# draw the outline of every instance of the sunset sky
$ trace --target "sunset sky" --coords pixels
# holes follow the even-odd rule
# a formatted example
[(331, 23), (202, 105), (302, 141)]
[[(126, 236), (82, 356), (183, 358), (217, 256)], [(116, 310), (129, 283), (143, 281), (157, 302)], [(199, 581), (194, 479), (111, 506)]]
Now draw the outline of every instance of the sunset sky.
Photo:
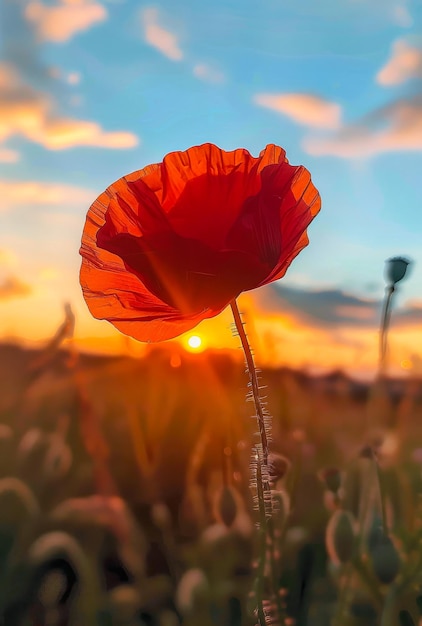
[[(384, 287), (384, 260), (396, 254), (412, 258), (411, 272), (398, 291), (391, 331), (391, 368), (422, 369), (422, 5), (421, 0), (212, 0), (165, 0), (153, 4), (136, 0), (1, 0), (0, 79), (0, 336), (45, 341), (63, 319), (63, 302), (70, 301), (76, 316), (76, 336), (81, 346), (97, 349), (125, 349), (129, 343), (107, 323), (90, 318), (78, 284), (80, 237), (88, 207), (100, 192), (121, 176), (160, 160), (168, 152), (210, 141), (227, 150), (245, 146), (255, 157), (269, 142), (283, 146), (291, 163), (306, 165), (322, 197), (322, 211), (309, 229), (310, 245), (297, 258), (282, 281), (241, 297), (240, 304), (247, 317), (258, 360), (268, 363), (289, 363), (295, 366), (345, 367), (351, 371), (369, 370), (377, 361), (377, 330)], [(238, 340), (230, 335), (230, 315), (226, 312), (220, 318), (203, 323), (192, 333), (201, 336), (205, 347), (235, 347)]]

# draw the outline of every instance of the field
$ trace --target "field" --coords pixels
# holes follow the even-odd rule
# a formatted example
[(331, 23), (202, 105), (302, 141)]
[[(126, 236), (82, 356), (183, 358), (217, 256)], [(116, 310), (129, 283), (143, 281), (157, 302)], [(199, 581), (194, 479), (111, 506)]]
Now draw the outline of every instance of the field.
[[(145, 358), (87, 356), (53, 342), (43, 349), (29, 351), (10, 343), (0, 346), (0, 607), (3, 626), (76, 626), (82, 624), (101, 626), (253, 626), (258, 545), (250, 463), (251, 444), (255, 428), (252, 403), (245, 401), (248, 381), (242, 360), (228, 353), (208, 352), (195, 355), (164, 346), (150, 348)], [(272, 489), (278, 493), (274, 545), (268, 547), (274, 559), (282, 618), (272, 617), (274, 607), (268, 602), (265, 623), (304, 626), (396, 626), (418, 624), (421, 587), (422, 383), (419, 379), (381, 380), (370, 386), (350, 379), (340, 371), (319, 378), (285, 368), (261, 372), (268, 409), (273, 417), (272, 462)], [(380, 531), (382, 507), (387, 521), (389, 542)]]

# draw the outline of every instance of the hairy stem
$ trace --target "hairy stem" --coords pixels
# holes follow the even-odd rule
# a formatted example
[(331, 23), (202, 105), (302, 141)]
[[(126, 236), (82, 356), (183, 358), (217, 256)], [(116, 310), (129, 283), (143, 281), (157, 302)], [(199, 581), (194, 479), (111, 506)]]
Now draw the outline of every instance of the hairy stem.
[(253, 357), (243, 325), (237, 303), (235, 299), (233, 299), (230, 304), (237, 330), (240, 338), (246, 361), (251, 385), (254, 403), (258, 424), (263, 453), (264, 464), (268, 465), (268, 439), (265, 426), (264, 414), (259, 392), (259, 385)]

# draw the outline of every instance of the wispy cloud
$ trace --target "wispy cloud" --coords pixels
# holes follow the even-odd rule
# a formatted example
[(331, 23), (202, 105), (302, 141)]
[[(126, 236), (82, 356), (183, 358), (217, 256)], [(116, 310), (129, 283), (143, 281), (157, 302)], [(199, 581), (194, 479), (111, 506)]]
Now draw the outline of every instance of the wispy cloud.
[(401, 99), (375, 111), (357, 123), (345, 126), (336, 133), (327, 137), (310, 137), (304, 140), (303, 147), (307, 153), (318, 156), (327, 155), (349, 158), (369, 157), (380, 153), (398, 151), (422, 151), (422, 96), (416, 96), (409, 99)]
[(193, 66), (193, 72), (194, 76), (206, 82), (214, 83), (216, 84), (225, 82), (225, 77), (224, 73), (219, 70), (214, 68), (210, 65), (206, 63), (199, 63)]
[(165, 56), (174, 61), (180, 61), (184, 56), (179, 44), (179, 39), (177, 34), (168, 29), (163, 27), (159, 22), (160, 18), (158, 9), (154, 7), (146, 7), (141, 13), (141, 19), (145, 41), (150, 45), (158, 50)]
[(54, 5), (47, 5), (36, 0), (29, 3), (26, 7), (25, 12), (25, 16), (35, 27), (38, 36), (41, 40), (59, 43), (67, 41), (80, 32), (85, 31), (107, 18), (107, 11), (103, 5), (92, 0), (59, 0), (58, 4)]
[(22, 206), (30, 206), (34, 205), (39, 206), (65, 206), (86, 205), (90, 204), (97, 195), (95, 191), (70, 185), (58, 183), (33, 181), (20, 181), (0, 180), (0, 196), (2, 199), (2, 210), (8, 210)]
[(46, 94), (36, 90), (22, 80), (13, 65), (3, 64), (0, 67), (0, 143), (15, 135), (20, 135), (51, 150), (61, 150), (81, 146), (86, 146), (119, 149), (134, 148), (139, 142), (137, 136), (131, 132), (121, 131), (106, 131), (97, 122), (62, 117), (57, 113), (54, 101)]
[(340, 126), (341, 120), (341, 109), (340, 105), (326, 100), (316, 95), (303, 93), (297, 93), (275, 94), (261, 93), (254, 96), (253, 101), (258, 105), (275, 111), (289, 118), (299, 124), (311, 127), (318, 128), (336, 129)]
[(400, 39), (393, 43), (391, 55), (386, 64), (381, 68), (377, 74), (376, 79), (378, 83), (384, 86), (392, 86), (404, 83), (410, 79), (422, 77), (422, 49), (411, 45), (405, 40)]
[(32, 292), (32, 288), (26, 283), (20, 279), (14, 276), (8, 276), (0, 285), (0, 300), (8, 300), (20, 297), (24, 297), (29, 296)]

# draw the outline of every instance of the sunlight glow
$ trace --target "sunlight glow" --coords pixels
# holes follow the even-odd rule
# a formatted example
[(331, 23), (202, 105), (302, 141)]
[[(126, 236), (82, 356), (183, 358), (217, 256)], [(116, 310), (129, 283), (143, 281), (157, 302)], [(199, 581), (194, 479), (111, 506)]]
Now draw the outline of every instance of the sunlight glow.
[(200, 337), (196, 335), (193, 335), (189, 337), (187, 342), (189, 347), (190, 348), (195, 350), (196, 349), (200, 348), (202, 341)]

